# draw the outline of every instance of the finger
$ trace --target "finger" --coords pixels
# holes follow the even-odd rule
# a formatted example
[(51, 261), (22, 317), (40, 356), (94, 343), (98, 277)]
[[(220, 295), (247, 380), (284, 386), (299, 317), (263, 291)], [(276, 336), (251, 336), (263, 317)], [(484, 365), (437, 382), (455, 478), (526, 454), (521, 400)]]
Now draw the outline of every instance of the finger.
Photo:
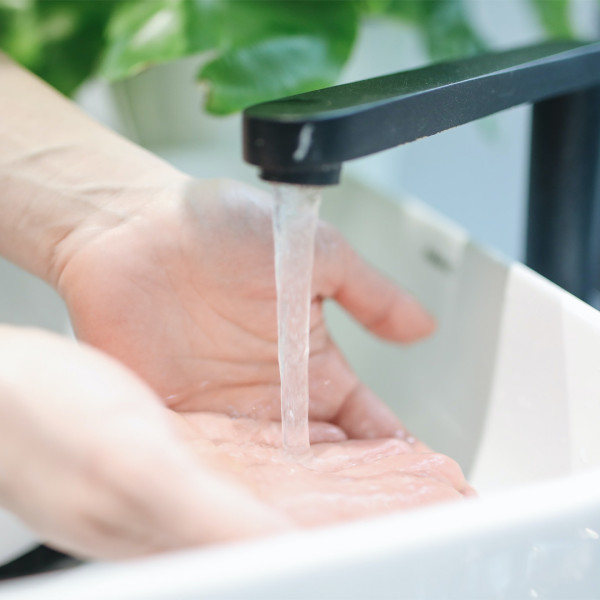
[(395, 438), (402, 440), (411, 445), (415, 452), (426, 452), (430, 449), (409, 432), (392, 410), (365, 385), (359, 381), (347, 397), (333, 421), (337, 425), (347, 434), (350, 439), (360, 439)]
[(167, 546), (172, 548), (201, 545), (209, 543), (224, 542), (271, 534), (286, 529), (289, 525), (286, 519), (262, 503), (247, 489), (233, 479), (208, 467), (204, 467), (186, 456), (177, 466), (174, 460), (170, 467), (169, 476), (165, 479), (165, 469), (161, 469), (160, 476), (152, 481), (155, 492), (151, 499), (150, 512), (154, 520), (173, 536)]
[(328, 339), (321, 350), (311, 356), (309, 369), (310, 379), (310, 418), (315, 421), (327, 421), (340, 427), (350, 439), (364, 439), (395, 438), (403, 440), (412, 445), (417, 452), (430, 451), (427, 447), (416, 439), (406, 428), (390, 408), (367, 387), (360, 382), (339, 350), (332, 340)]
[(350, 246), (337, 231), (325, 226), (320, 229), (315, 258), (315, 291), (324, 290), (324, 296), (332, 297), (362, 324), (376, 335), (385, 339), (402, 342), (412, 342), (431, 334), (435, 327), (434, 319), (411, 295), (399, 288), (362, 259)]
[[(273, 421), (257, 420), (249, 418), (239, 418), (233, 419), (225, 415), (214, 413), (191, 412), (185, 413), (174, 413), (169, 410), (169, 416), (182, 439), (190, 441), (198, 438), (215, 441), (234, 440), (239, 444), (248, 443), (255, 443), (275, 447), (282, 447), (282, 427), (280, 421)], [(311, 444), (324, 443), (333, 443), (347, 440), (347, 436), (343, 430), (331, 423), (320, 421), (309, 421), (309, 435)]]
[(122, 452), (113, 452), (99, 467), (96, 474), (99, 485), (95, 485), (95, 502), (86, 502), (76, 537), (58, 544), (63, 548), (80, 555), (96, 558), (121, 558), (175, 549), (236, 540), (275, 533), (288, 527), (287, 520), (261, 502), (247, 489), (232, 479), (216, 471), (208, 464), (201, 464), (177, 446), (139, 449), (124, 456)]
[(338, 443), (347, 440), (348, 438), (345, 432), (339, 427), (330, 423), (320, 422), (309, 422), (309, 434), (310, 444)]

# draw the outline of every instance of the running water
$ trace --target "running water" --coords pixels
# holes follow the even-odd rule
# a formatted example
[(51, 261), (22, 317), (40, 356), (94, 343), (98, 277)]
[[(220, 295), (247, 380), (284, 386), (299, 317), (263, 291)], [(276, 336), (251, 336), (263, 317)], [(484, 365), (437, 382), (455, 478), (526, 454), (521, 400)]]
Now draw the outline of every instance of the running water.
[(275, 191), (275, 206), (273, 220), (275, 247), (275, 262), (277, 297), (279, 366), (281, 382), (282, 433), (284, 451), (298, 457), (306, 454), (310, 451), (308, 417), (309, 396), (308, 381), (308, 368), (311, 292), (315, 234), (317, 225), (320, 200), (320, 188), (291, 185), (277, 185)]

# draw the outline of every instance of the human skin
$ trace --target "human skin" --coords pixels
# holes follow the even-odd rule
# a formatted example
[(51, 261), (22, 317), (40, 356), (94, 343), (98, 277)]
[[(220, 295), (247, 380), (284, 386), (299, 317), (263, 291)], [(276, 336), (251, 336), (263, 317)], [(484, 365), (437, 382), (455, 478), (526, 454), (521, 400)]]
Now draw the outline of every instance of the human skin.
[[(81, 241), (57, 274), (56, 285), (67, 304), (77, 336), (120, 359), (150, 383), (171, 408), (188, 411), (209, 410), (272, 420), (280, 418), (276, 309), (271, 222), (272, 197), (244, 184), (227, 181), (197, 181), (186, 178), (170, 185), (170, 197), (139, 209), (134, 217), (118, 227), (99, 233), (94, 226), (94, 239)], [(429, 331), (432, 324), (419, 305), (362, 262), (336, 231), (322, 223), (318, 229), (312, 290), (310, 348), (310, 419), (337, 425), (349, 438), (370, 438), (402, 435), (403, 427), (395, 415), (358, 380), (329, 336), (322, 313), (324, 298), (335, 298), (363, 323), (387, 339), (413, 341)]]
[(202, 463), (211, 465), (220, 472), (227, 472), (253, 492), (258, 498), (284, 515), (297, 525), (312, 527), (399, 510), (419, 507), (437, 502), (474, 496), (475, 492), (467, 483), (458, 464), (447, 456), (432, 452), (418, 442), (412, 443), (395, 438), (313, 443), (310, 453), (292, 457), (282, 449), (279, 423), (272, 422), (268, 424), (247, 418), (231, 419), (216, 413), (174, 413), (170, 415), (178, 432)]
[(168, 411), (147, 384), (114, 359), (92, 348), (44, 331), (0, 326), (0, 504), (15, 513), (45, 542), (78, 556), (100, 558), (120, 558), (183, 547), (246, 538), (286, 529), (292, 522), (270, 508), (232, 478), (202, 462), (199, 454), (192, 456), (169, 421)]
[[(112, 354), (143, 377), (169, 405), (183, 410), (209, 409), (278, 418), (279, 391), (275, 288), (270, 195), (234, 181), (196, 181), (147, 152), (95, 123), (70, 103), (5, 58), (0, 60), (3, 93), (0, 98), (0, 173), (1, 193), (0, 254), (52, 284), (66, 301), (78, 338)], [(388, 408), (358, 381), (329, 337), (321, 312), (324, 299), (333, 298), (374, 333), (389, 340), (411, 342), (431, 333), (434, 320), (410, 297), (362, 261), (336, 231), (322, 222), (317, 231), (312, 293), (310, 373), (311, 418), (340, 426), (351, 438), (392, 436), (402, 426)]]
[[(198, 500), (198, 519), (211, 519), (212, 533), (192, 539), (172, 534), (163, 518), (156, 534), (170, 540), (162, 549), (236, 537), (222, 516), (210, 518), (211, 486), (234, 485), (229, 505), (260, 514), (250, 534), (241, 526), (239, 536), (270, 532), (295, 523), (310, 525), (385, 509), (376, 503), (357, 502), (336, 512), (319, 509), (318, 493), (360, 497), (371, 477), (377, 480), (376, 489), (389, 491), (386, 507), (408, 507), (417, 496), (424, 502), (459, 497), (469, 490), (453, 462), (429, 453), (421, 443), (413, 442), (396, 416), (356, 378), (328, 334), (321, 307), (327, 297), (336, 301), (373, 333), (391, 341), (413, 342), (431, 333), (435, 323), (416, 301), (363, 262), (336, 231), (322, 222), (317, 230), (309, 352), (311, 441), (338, 445), (319, 450), (337, 456), (335, 470), (328, 461), (298, 467), (303, 475), (282, 480), (289, 469), (276, 443), (264, 443), (279, 428), (279, 379), (270, 195), (234, 181), (196, 181), (92, 121), (69, 102), (0, 55), (0, 190), (0, 254), (52, 284), (67, 303), (77, 338), (100, 351), (89, 370), (91, 381), (108, 382), (116, 373), (104, 374), (103, 361), (112, 360), (145, 392), (135, 392), (139, 423), (162, 421), (170, 436), (146, 436), (141, 446), (154, 458), (167, 443), (195, 464), (205, 484), (205, 501)], [(95, 459), (79, 470), (72, 461), (59, 462), (72, 452), (86, 453), (94, 439), (102, 446), (104, 427), (110, 435), (111, 423), (127, 393), (118, 389), (80, 389), (69, 378), (59, 380), (61, 360), (51, 360), (44, 372), (51, 383), (28, 381), (23, 391), (17, 379), (0, 374), (7, 406), (28, 399), (32, 414), (65, 398), (77, 399), (85, 416), (87, 403), (106, 406), (98, 437), (78, 435), (79, 421), (50, 421), (47, 455), (64, 445), (45, 472), (37, 463), (36, 438), (23, 429), (19, 435), (31, 446), (32, 471), (52, 486), (53, 473), (66, 469), (75, 482), (83, 480)], [(119, 556), (154, 551), (159, 547), (147, 540), (136, 545), (127, 540), (129, 514), (116, 501), (65, 517), (60, 530), (47, 535), (55, 544), (88, 556)], [(122, 500), (118, 485), (140, 467), (147, 504), (165, 493), (158, 478), (146, 477), (142, 459), (124, 468), (117, 458), (133, 451), (132, 444), (117, 447), (109, 460), (115, 478), (99, 477), (93, 492)], [(80, 536), (82, 512), (90, 523), (112, 516), (108, 542)], [(295, 480), (296, 498), (310, 497), (321, 521), (293, 508), (284, 486)], [(182, 478), (172, 483), (170, 512), (177, 513), (175, 498), (189, 498)], [(19, 502), (5, 500), (15, 496), (8, 478), (0, 492), (0, 501), (19, 514)], [(52, 513), (42, 494), (37, 494), (27, 516)], [(65, 359), (77, 364), (76, 349), (70, 346)], [(40, 356), (60, 342), (40, 343)], [(0, 427), (12, 428), (10, 419), (0, 418)], [(13, 331), (5, 345), (5, 353), (17, 334)], [(349, 468), (352, 477), (335, 476)], [(181, 514), (190, 515), (186, 499)], [(17, 370), (25, 379), (28, 366)], [(272, 479), (277, 485), (260, 485)]]
[(457, 465), (451, 459), (431, 452), (420, 452), (406, 441), (395, 439), (322, 442), (332, 436), (321, 424), (312, 428), (313, 456), (292, 460), (282, 450), (279, 424), (204, 412), (180, 413), (166, 408), (157, 395), (127, 368), (101, 351), (45, 331), (1, 326), (0, 337), (0, 504), (14, 512), (49, 544), (78, 556), (111, 559), (283, 532), (292, 527), (320, 525), (462, 497), (471, 493)]

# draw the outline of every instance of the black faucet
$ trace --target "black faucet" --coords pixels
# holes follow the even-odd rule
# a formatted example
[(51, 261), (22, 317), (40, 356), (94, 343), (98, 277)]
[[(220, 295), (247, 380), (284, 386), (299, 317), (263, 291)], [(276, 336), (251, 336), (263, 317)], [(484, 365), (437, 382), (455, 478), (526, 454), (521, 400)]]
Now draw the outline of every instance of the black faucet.
[(592, 301), (600, 282), (600, 42), (555, 41), (427, 67), (319, 90), (253, 106), (244, 111), (244, 158), (260, 168), (263, 179), (275, 182), (306, 185), (329, 185), (338, 183), (343, 162), (425, 137), (523, 103), (533, 103), (526, 264), (585, 301)]

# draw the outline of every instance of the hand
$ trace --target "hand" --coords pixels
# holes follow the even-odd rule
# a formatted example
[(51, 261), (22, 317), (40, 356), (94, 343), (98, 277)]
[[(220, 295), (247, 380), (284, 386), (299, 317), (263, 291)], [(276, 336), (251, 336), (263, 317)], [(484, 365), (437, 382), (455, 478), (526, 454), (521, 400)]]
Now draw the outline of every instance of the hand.
[(229, 473), (266, 503), (301, 526), (322, 525), (476, 495), (466, 482), (459, 466), (449, 458), (397, 439), (375, 440), (352, 440), (334, 443), (313, 444), (310, 455), (296, 461), (289, 458), (281, 449), (280, 427), (275, 423), (265, 423), (243, 418), (233, 419), (224, 415), (205, 413), (171, 413), (178, 430), (199, 459), (224, 473)]
[(47, 542), (65, 551), (84, 557), (116, 558), (265, 534), (288, 527), (287, 520), (258, 500), (251, 491), (199, 460), (194, 460), (169, 423), (169, 413), (152, 390), (120, 364), (99, 352), (46, 333), (1, 327), (0, 335), (0, 504), (14, 512)]
[[(275, 290), (271, 223), (272, 197), (244, 184), (227, 181), (197, 181), (182, 177), (166, 182), (160, 195), (155, 193), (117, 226), (101, 227), (102, 218), (88, 218), (56, 249), (61, 267), (57, 278), (59, 290), (67, 302), (77, 336), (121, 360), (146, 380), (171, 408), (181, 411), (212, 411), (277, 420), (280, 413)], [(365, 264), (334, 229), (322, 223), (317, 233), (313, 287), (310, 346), (310, 419), (337, 425), (349, 438), (374, 438), (405, 434), (401, 424), (389, 409), (357, 379), (330, 338), (323, 319), (322, 304), (327, 297), (335, 299), (372, 332), (387, 339), (409, 343), (432, 332), (434, 322), (416, 302)]]
[[(0, 147), (0, 254), (59, 288), (68, 305), (79, 337), (119, 358), (148, 382), (169, 406), (183, 410), (209, 409), (279, 419), (279, 376), (277, 366), (271, 199), (253, 188), (232, 182), (199, 182), (186, 177), (151, 154), (107, 130), (11, 61), (0, 55), (0, 73), (6, 92), (0, 95), (3, 143)], [(334, 230), (322, 224), (318, 232), (314, 274), (310, 370), (311, 419), (336, 424), (350, 437), (376, 437), (404, 433), (393, 413), (356, 379), (329, 337), (322, 318), (322, 300), (335, 299), (375, 334), (396, 341), (412, 341), (432, 331), (433, 322), (413, 300), (364, 264)]]
[(157, 396), (138, 378), (113, 359), (93, 349), (41, 331), (1, 327), (0, 336), (0, 505), (14, 512), (47, 543), (78, 556), (112, 559), (273, 533), (295, 526), (315, 526), (472, 495), (457, 465), (451, 460), (399, 439), (342, 441), (335, 443), (318, 443), (324, 439), (335, 439), (335, 427), (315, 423), (311, 432), (313, 458), (292, 463), (281, 450), (280, 425), (213, 413), (177, 413), (164, 407)]

